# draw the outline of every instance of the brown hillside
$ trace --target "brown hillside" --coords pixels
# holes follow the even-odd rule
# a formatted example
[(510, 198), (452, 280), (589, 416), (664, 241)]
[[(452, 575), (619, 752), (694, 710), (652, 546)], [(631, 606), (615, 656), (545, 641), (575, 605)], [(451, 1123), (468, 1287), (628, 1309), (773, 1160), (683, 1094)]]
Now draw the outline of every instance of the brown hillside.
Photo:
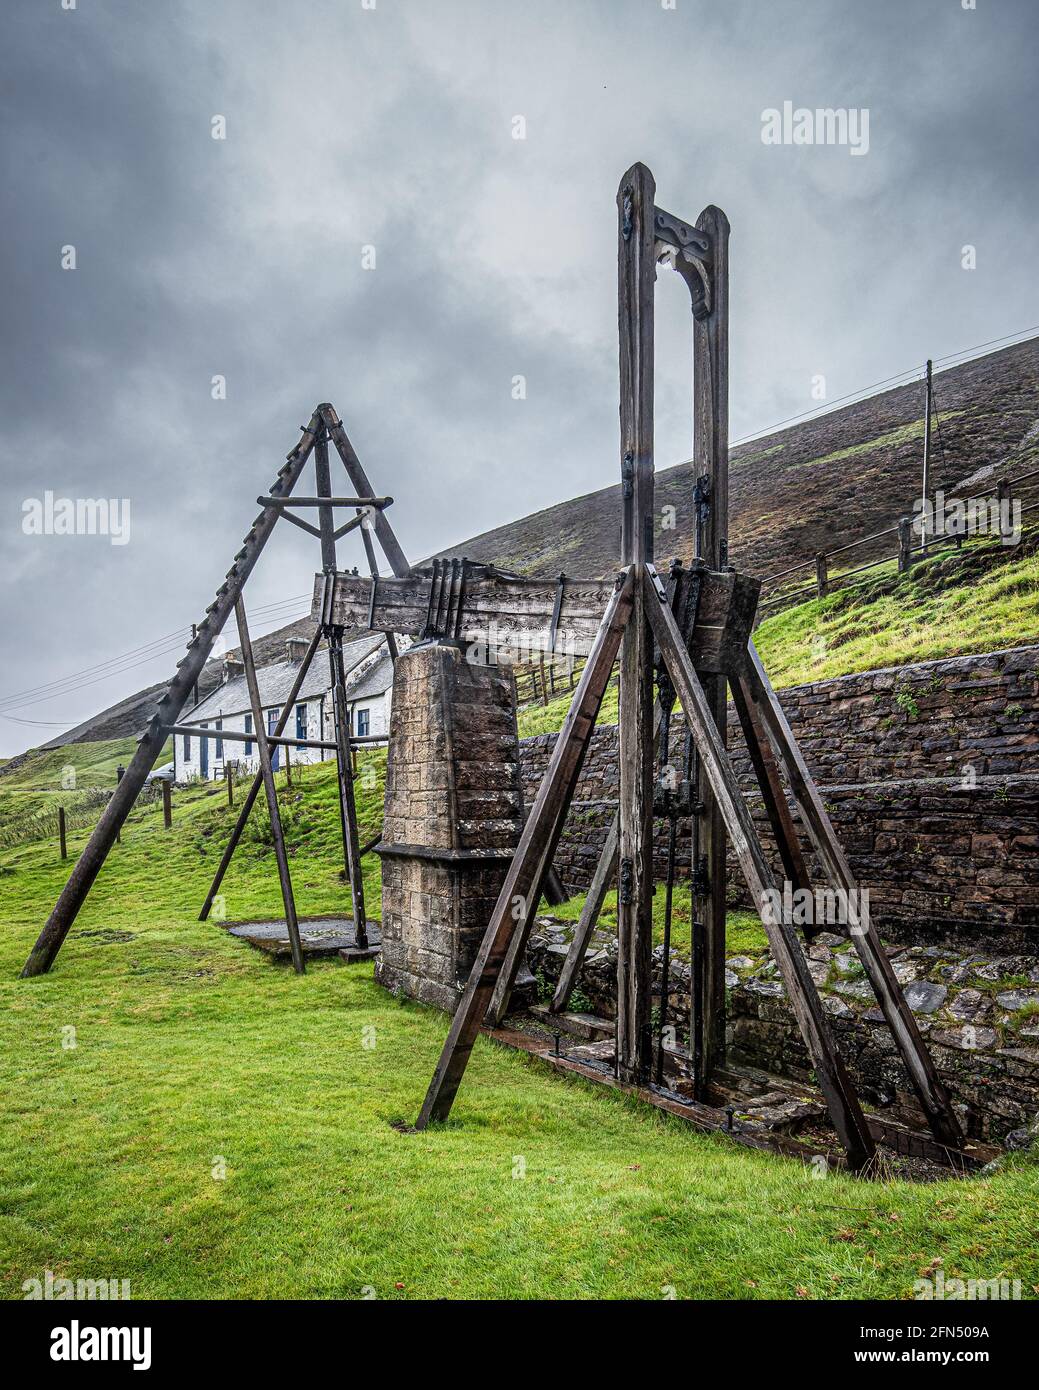
[[(814, 556), (817, 552), (892, 525), (918, 494), (922, 461), (924, 386), (916, 381), (733, 448), (730, 460), (730, 554), (734, 565), (761, 578)], [(932, 451), (934, 486), (947, 491), (977, 473), (979, 492), (989, 491), (1003, 471), (1024, 472), (1026, 459), (1039, 452), (1039, 337), (934, 374), (934, 390), (941, 421), (941, 447), (935, 431)], [(616, 565), (619, 548), (619, 484), (552, 507), (453, 546), (440, 553), (485, 561), (524, 574), (602, 577)], [(676, 508), (675, 529), (657, 532), (656, 553), (661, 562), (676, 555), (688, 560), (692, 553), (692, 469), (684, 463), (656, 473), (657, 512), (669, 504)], [(870, 552), (866, 546), (856, 554), (863, 561)]]

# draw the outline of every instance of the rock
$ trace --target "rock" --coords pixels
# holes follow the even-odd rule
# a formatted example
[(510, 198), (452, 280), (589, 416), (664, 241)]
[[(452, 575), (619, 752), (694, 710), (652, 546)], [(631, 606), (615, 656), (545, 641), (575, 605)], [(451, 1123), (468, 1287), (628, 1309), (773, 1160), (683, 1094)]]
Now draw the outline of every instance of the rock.
[(769, 997), (780, 997), (784, 992), (782, 983), (777, 980), (771, 980), (755, 977), (745, 981), (744, 988), (757, 994)]
[(739, 983), (739, 977), (735, 971), (726, 968), (725, 973), (725, 985), (727, 989), (735, 988)]
[(857, 980), (840, 980), (832, 988), (842, 995), (860, 999), (870, 999), (874, 998), (872, 988), (868, 980), (864, 979)]
[(726, 963), (728, 968), (741, 972), (750, 970), (755, 967), (756, 962), (753, 958), (744, 955), (729, 957)]
[(842, 1000), (833, 995), (823, 995), (821, 1001), (824, 1012), (832, 1018), (843, 1018), (852, 1017), (853, 1011)]
[(931, 1033), (931, 1043), (969, 1051), (990, 1049), (996, 1041), (997, 1035), (993, 1029), (968, 1024), (956, 1029), (946, 1030), (936, 1030)]
[(903, 985), (911, 983), (917, 979), (919, 972), (918, 964), (910, 960), (899, 961), (893, 965), (893, 971), (898, 982)]
[(834, 953), (832, 960), (837, 972), (843, 977), (848, 978), (863, 975), (863, 967), (856, 954), (852, 950)]
[(996, 994), (996, 1003), (1002, 1008), (1012, 1012), (1034, 1005), (1039, 1005), (1039, 993), (1018, 989), (1013, 989)]
[(903, 992), (907, 1002), (914, 1013), (930, 1014), (936, 1011), (943, 1003), (947, 995), (948, 991), (946, 986), (932, 983), (927, 981), (916, 981), (908, 985)]
[(957, 1019), (965, 1023), (976, 1023), (989, 1016), (992, 1011), (991, 1001), (977, 989), (967, 988), (957, 992), (949, 1006), (949, 1012)]

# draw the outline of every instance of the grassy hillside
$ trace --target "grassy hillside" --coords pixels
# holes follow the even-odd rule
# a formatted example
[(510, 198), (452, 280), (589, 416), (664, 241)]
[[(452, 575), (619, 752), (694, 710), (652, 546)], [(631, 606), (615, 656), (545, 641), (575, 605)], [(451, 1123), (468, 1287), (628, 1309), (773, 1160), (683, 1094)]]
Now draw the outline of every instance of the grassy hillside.
[[(127, 765), (136, 751), (136, 739), (122, 738), (67, 745), (62, 748), (32, 750), (0, 769), (0, 846), (53, 832), (58, 805), (65, 807), (70, 823), (93, 824), (103, 803), (102, 793), (110, 793), (116, 784), (117, 767)], [(168, 741), (157, 766), (172, 759), (172, 743)]]
[[(50, 975), (23, 982), (16, 975), (66, 874), (52, 840), (0, 852), (0, 1001), (6, 1033), (0, 1059), (0, 1289), (12, 1299), (47, 1268), (64, 1277), (127, 1277), (134, 1297), (539, 1298), (765, 1298), (906, 1298), (923, 1272), (942, 1266), (947, 1276), (1021, 1278), (1026, 1298), (1039, 1289), (1034, 1220), (1039, 1168), (1019, 1157), (993, 1178), (915, 1186), (816, 1176), (800, 1164), (736, 1147), (603, 1089), (546, 1074), (530, 1059), (479, 1040), (450, 1123), (417, 1136), (394, 1127), (415, 1117), (448, 1026), (443, 1014), (396, 1002), (372, 982), (372, 967), (313, 962), (303, 979), (195, 916), (232, 817), (220, 789), (175, 801), (174, 830), (165, 833), (157, 809), (135, 811)], [(314, 912), (343, 910), (332, 768), (325, 765), (282, 793), (300, 908)], [(261, 819), (226, 880), (232, 917), (279, 914), (277, 882)], [(381, 758), (361, 758), (361, 824), (370, 832), (381, 810)]]
[[(730, 459), (730, 556), (738, 569), (761, 578), (813, 557), (819, 551), (870, 536), (912, 510), (922, 467), (924, 386), (916, 380), (731, 449)], [(936, 373), (935, 400), (941, 428), (933, 446), (931, 487), (951, 495), (956, 485), (971, 477), (973, 492), (990, 492), (999, 478), (1018, 475), (1035, 466), (1039, 402), (1039, 339), (1032, 339)], [(614, 572), (619, 558), (620, 489), (615, 485), (555, 505), (458, 543), (441, 553), (492, 562), (523, 574), (593, 577)], [(694, 519), (692, 471), (684, 464), (669, 468), (657, 459), (655, 552), (662, 559), (692, 556)], [(880, 552), (865, 546), (855, 552), (859, 564)]]

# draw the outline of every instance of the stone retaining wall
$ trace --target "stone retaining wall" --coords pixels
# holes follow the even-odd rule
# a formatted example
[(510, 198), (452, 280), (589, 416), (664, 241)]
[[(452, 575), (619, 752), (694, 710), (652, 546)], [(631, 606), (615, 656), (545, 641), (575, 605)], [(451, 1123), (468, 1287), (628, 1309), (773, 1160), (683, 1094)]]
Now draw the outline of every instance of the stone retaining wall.
[[(781, 702), (820, 789), (856, 876), (870, 892), (873, 918), (897, 939), (922, 942), (950, 939), (962, 944), (992, 944), (1039, 953), (1039, 646), (855, 675), (780, 691)], [(615, 725), (595, 732), (555, 865), (572, 890), (587, 888), (616, 805), (618, 774)], [(528, 804), (547, 763), (555, 735), (522, 740), (521, 762)], [(752, 793), (749, 760), (731, 707), (729, 736), (734, 762), (767, 845), (771, 840), (760, 804)], [(665, 825), (657, 823), (658, 875), (664, 872)], [(679, 864), (689, 864), (688, 825), (679, 844)], [(734, 903), (741, 902), (742, 881), (735, 871), (730, 886)], [(679, 716), (671, 747), (681, 749), (684, 730)]]

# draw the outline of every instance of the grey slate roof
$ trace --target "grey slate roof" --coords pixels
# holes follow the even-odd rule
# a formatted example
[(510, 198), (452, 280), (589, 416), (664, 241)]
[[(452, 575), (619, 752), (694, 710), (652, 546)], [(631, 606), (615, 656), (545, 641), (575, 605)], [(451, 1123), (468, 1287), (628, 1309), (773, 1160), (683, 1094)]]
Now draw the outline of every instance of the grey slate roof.
[[(222, 716), (230, 716), (250, 711), (251, 707), (247, 683), (243, 675), (231, 679), (217, 688), (196, 706), (185, 712), (181, 722), (196, 723)], [(280, 707), (288, 696), (299, 669), (298, 664), (285, 661), (257, 668), (257, 679), (262, 707), (267, 708)], [(330, 681), (327, 654), (320, 650), (314, 658), (298, 697), (299, 702), (319, 698), (330, 689)], [(344, 646), (344, 663), (347, 669), (376, 649), (382, 640), (381, 634), (369, 634)], [(347, 687), (349, 698), (354, 699), (354, 688), (348, 673)], [(361, 675), (361, 683), (367, 687), (369, 672)], [(383, 662), (376, 662), (372, 674), (382, 666)], [(390, 677), (383, 689), (392, 681), (392, 669)]]

